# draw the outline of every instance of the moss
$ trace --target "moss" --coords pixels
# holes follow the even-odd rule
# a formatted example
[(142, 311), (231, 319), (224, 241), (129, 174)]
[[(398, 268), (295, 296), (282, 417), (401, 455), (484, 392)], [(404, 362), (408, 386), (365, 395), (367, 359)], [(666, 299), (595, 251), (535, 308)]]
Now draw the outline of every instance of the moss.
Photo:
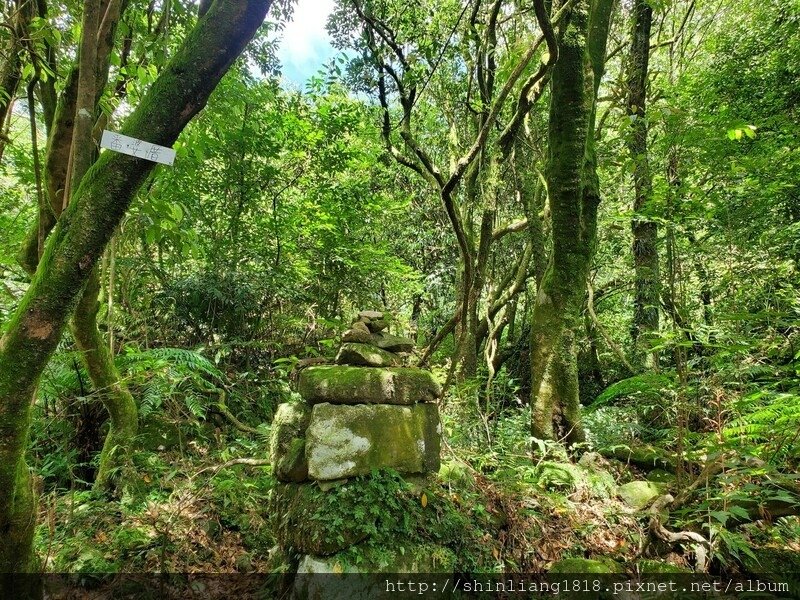
[(324, 559), (307, 556), (302, 559), (298, 568), (298, 573), (332, 573), (336, 572), (351, 573), (453, 573), (457, 559), (453, 551), (445, 547), (427, 543), (417, 544), (408, 544), (403, 541), (397, 541), (389, 546), (380, 546), (372, 544), (360, 544), (345, 551)]
[(395, 367), (400, 365), (401, 361), (400, 357), (392, 353), (370, 345), (361, 343), (343, 343), (336, 357), (336, 363), (340, 365), (347, 365), (373, 367)]
[(607, 471), (597, 468), (586, 468), (580, 465), (547, 461), (542, 461), (535, 470), (535, 476), (539, 485), (547, 490), (556, 490), (566, 493), (571, 493), (581, 489), (588, 490), (592, 496), (603, 498), (610, 498), (616, 490), (616, 484), (612, 475)]
[(37, 505), (37, 500), (33, 485), (33, 479), (27, 466), (21, 459), (16, 464), (17, 473), (10, 486), (3, 486), (3, 489), (10, 489), (14, 491), (10, 494), (5, 494), (3, 504), (10, 503), (9, 508), (3, 507), (8, 511), (9, 519), (4, 523), (0, 521), (3, 528), (3, 538), (0, 547), (0, 573), (30, 573), (39, 571), (39, 564), (33, 549), (33, 541), (36, 521), (35, 517)]
[(645, 476), (648, 481), (665, 484), (670, 484), (674, 482), (676, 478), (674, 474), (662, 469), (654, 469)]
[(298, 391), (305, 400), (312, 404), (327, 402), (338, 404), (363, 404), (367, 403), (408, 405), (416, 403), (433, 401), (441, 395), (441, 388), (429, 371), (413, 368), (371, 368), (347, 366), (319, 366), (305, 369), (301, 372), (298, 383)]
[(327, 556), (345, 549), (363, 540), (376, 530), (377, 514), (363, 514), (359, 520), (347, 516), (349, 511), (355, 511), (361, 503), (360, 498), (366, 495), (364, 490), (370, 486), (361, 481), (354, 481), (326, 492), (314, 486), (305, 484), (277, 484), (270, 494), (269, 510), (278, 543), (285, 548), (290, 548), (299, 553)]
[(567, 574), (585, 574), (592, 573), (603, 574), (622, 573), (623, 569), (620, 565), (609, 559), (604, 559), (596, 560), (580, 558), (567, 558), (554, 562), (548, 573)]
[(391, 468), (403, 473), (438, 472), (440, 464), (440, 426), (437, 406), (432, 404), (418, 404), (411, 407), (383, 405), (366, 405), (344, 406), (325, 403), (314, 406), (310, 424), (306, 434), (306, 452), (310, 478), (318, 480), (332, 480), (370, 473), (373, 469)]
[(282, 403), (278, 408), (271, 427), (270, 448), (273, 472), (280, 481), (291, 482), (301, 482), (308, 478), (308, 465), (305, 455), (305, 433), (311, 419), (311, 408), (304, 402)]
[(748, 572), (761, 575), (764, 574), (786, 574), (788, 573), (799, 574), (796, 579), (800, 580), (800, 552), (780, 548), (768, 547), (752, 548), (754, 557), (742, 554), (742, 563)]
[[(424, 490), (414, 489), (397, 472), (377, 471), (369, 475), (352, 479), (325, 492), (313, 485), (278, 484), (273, 491), (269, 503), (269, 512), (278, 543), (282, 549), (318, 556), (327, 556), (348, 550), (343, 557), (348, 563), (357, 564), (367, 552), (373, 557), (401, 546), (407, 549), (425, 547), (441, 549), (442, 556), (454, 555), (458, 560), (457, 568), (464, 570), (474, 570), (479, 560), (477, 555), (484, 551), (492, 559), (489, 548), (479, 542), (483, 535), (469, 518), (459, 511), (449, 495), (433, 482)], [(422, 492), (426, 495), (425, 506), (420, 500)]]
[(71, 328), (76, 344), (81, 352), (94, 388), (100, 392), (102, 401), (110, 416), (109, 428), (101, 453), (94, 487), (99, 490), (112, 491), (124, 484), (133, 472), (130, 460), (138, 427), (138, 409), (132, 396), (118, 374), (110, 352), (97, 326), (98, 300), (100, 285), (97, 269), (93, 269), (75, 310)]
[(544, 461), (538, 465), (535, 472), (535, 476), (539, 485), (544, 488), (550, 490), (559, 490), (567, 492), (572, 492), (576, 490), (581, 483), (585, 480), (586, 474), (577, 466), (570, 463), (557, 463), (548, 461)]
[(618, 487), (617, 492), (621, 499), (629, 506), (638, 510), (646, 508), (657, 497), (662, 494), (664, 487), (660, 484), (649, 481), (633, 481)]
[(639, 572), (643, 574), (656, 574), (679, 573), (692, 573), (692, 571), (666, 562), (654, 560), (648, 560), (641, 560), (637, 563)]

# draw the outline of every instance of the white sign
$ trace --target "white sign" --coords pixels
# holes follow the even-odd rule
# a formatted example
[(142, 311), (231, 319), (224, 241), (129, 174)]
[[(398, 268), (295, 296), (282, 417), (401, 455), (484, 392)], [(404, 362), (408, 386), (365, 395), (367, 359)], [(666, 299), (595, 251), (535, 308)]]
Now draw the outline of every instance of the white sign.
[(170, 148), (150, 143), (110, 131), (104, 130), (102, 136), (100, 143), (100, 148), (107, 148), (120, 153), (171, 166), (175, 159), (176, 154), (174, 150)]

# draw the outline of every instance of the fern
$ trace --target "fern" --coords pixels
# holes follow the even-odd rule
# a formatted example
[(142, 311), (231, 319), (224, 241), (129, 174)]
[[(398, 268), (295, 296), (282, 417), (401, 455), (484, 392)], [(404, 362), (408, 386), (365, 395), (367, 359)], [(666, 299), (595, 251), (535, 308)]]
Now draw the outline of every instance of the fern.
[(619, 381), (607, 387), (595, 400), (589, 407), (593, 410), (605, 405), (625, 400), (643, 401), (649, 403), (658, 403), (663, 397), (665, 393), (672, 388), (674, 384), (673, 379), (667, 375), (658, 373), (645, 373)]
[(140, 401), (140, 416), (144, 418), (155, 412), (162, 410), (169, 410), (176, 412), (186, 409), (195, 418), (202, 419), (206, 417), (209, 407), (225, 384), (225, 376), (213, 363), (196, 351), (178, 348), (158, 348), (142, 351), (131, 349), (117, 358), (116, 365), (132, 387), (138, 388)]
[(731, 443), (746, 447), (766, 460), (773, 460), (777, 458), (800, 459), (800, 395), (790, 392), (774, 392), (766, 390), (760, 390), (743, 397), (736, 403), (735, 407), (739, 415), (733, 419), (725, 430), (725, 434)]

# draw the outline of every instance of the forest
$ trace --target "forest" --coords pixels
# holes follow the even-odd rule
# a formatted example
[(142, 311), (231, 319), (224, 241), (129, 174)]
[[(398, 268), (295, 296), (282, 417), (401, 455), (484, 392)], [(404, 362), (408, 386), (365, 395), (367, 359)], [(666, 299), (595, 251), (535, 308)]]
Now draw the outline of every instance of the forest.
[[(265, 597), (234, 590), (257, 581), (282, 597), (375, 597), (335, 586), (321, 574), (470, 574), (479, 577), (599, 576), (632, 581), (755, 581), (781, 598), (800, 594), (800, 0), (3, 0), (0, 40), (0, 575), (3, 597), (68, 597), (75, 585), (90, 597)], [(306, 77), (290, 77), (284, 46), (313, 11), (327, 11), (324, 36), (331, 50)], [(157, 591), (130, 591), (136, 574), (163, 574)], [(194, 582), (191, 596), (163, 587)], [(197, 576), (229, 577), (201, 585)]]

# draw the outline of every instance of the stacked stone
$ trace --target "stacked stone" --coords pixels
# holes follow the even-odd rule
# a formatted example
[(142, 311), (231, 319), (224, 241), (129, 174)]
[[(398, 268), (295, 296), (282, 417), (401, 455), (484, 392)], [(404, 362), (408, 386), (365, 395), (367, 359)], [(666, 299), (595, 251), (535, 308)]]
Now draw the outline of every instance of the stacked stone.
[[(333, 365), (308, 367), (299, 374), (298, 390), (303, 401), (280, 404), (272, 426), (271, 450), (274, 476), (289, 486), (277, 492), (277, 498), (285, 496), (287, 505), (303, 491), (295, 488), (316, 485), (324, 490), (347, 478), (368, 474), (375, 469), (390, 468), (402, 474), (419, 475), (439, 470), (441, 429), (436, 401), (443, 391), (429, 371), (403, 366), (404, 358), (415, 348), (412, 340), (386, 333), (390, 319), (380, 311), (362, 311), (342, 337), (342, 343)], [(301, 553), (328, 555), (343, 549), (341, 544), (316, 544), (310, 548), (301, 548), (302, 540), (290, 539), (284, 542)], [(274, 506), (275, 510), (285, 512), (285, 506)], [(361, 540), (349, 540), (348, 546)]]

